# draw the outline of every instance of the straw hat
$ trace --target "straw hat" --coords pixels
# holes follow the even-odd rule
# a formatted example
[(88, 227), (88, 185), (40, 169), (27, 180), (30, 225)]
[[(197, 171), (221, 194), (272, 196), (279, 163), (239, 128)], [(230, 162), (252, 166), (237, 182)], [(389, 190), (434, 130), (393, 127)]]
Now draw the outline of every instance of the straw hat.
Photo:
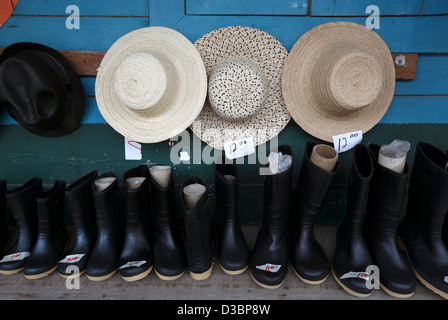
[(98, 70), (96, 85), (96, 96), (100, 112), (106, 121), (118, 132), (129, 139), (144, 143), (150, 143), (163, 141), (179, 134), (191, 124), (200, 112), (206, 99), (207, 85), (207, 78), (204, 64), (199, 53), (193, 43), (177, 31), (163, 27), (147, 27), (128, 33), (116, 41), (110, 48), (105, 55)]
[(268, 33), (254, 28), (239, 26), (231, 26), (209, 32), (195, 42), (204, 62), (208, 76), (208, 97), (202, 110), (198, 117), (191, 126), (192, 131), (203, 141), (216, 149), (223, 150), (223, 143), (252, 137), (255, 146), (268, 141), (280, 133), (290, 120), (290, 116), (282, 97), (281, 86), (281, 76), (287, 51), (280, 42)]
[(362, 25), (349, 22), (332, 22), (315, 27), (306, 33), (295, 43), (286, 60), (282, 80), (282, 92), (287, 107), (292, 117), (300, 127), (310, 134), (320, 139), (331, 142), (334, 135), (360, 130), (365, 133), (378, 123), (386, 112), (393, 98), (395, 86), (395, 70), (392, 57), (388, 47), (378, 34)]

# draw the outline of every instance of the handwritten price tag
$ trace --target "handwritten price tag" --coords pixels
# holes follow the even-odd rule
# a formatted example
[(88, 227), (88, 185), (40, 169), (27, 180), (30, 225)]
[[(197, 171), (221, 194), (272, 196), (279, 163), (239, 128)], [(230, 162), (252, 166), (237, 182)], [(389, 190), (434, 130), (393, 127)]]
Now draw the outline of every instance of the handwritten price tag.
[(361, 143), (363, 137), (362, 132), (361, 130), (334, 136), (333, 135), (334, 149), (339, 153), (341, 153), (347, 151), (351, 149), (358, 144)]
[(146, 261), (144, 260), (140, 261), (134, 261), (128, 262), (120, 267), (118, 268), (121, 269), (133, 267), (138, 267), (146, 263)]
[(223, 143), (225, 144), (224, 145), (225, 154), (228, 159), (234, 159), (246, 156), (255, 153), (255, 149), (253, 139), (252, 137), (242, 139)]
[(19, 252), (17, 253), (16, 253), (4, 256), (0, 262), (0, 263), (4, 262), (13, 261), (17, 261), (22, 260), (30, 256), (30, 252)]
[(142, 158), (141, 148), (141, 144), (140, 144), (125, 137), (124, 136), (125, 152), (125, 159), (128, 160), (141, 160)]
[(58, 262), (61, 263), (74, 263), (80, 261), (85, 254), (71, 254), (73, 255), (68, 255), (63, 259), (60, 261)]
[(262, 270), (274, 273), (278, 272), (281, 267), (281, 265), (279, 265), (267, 263), (267, 264), (256, 266), (256, 268)]

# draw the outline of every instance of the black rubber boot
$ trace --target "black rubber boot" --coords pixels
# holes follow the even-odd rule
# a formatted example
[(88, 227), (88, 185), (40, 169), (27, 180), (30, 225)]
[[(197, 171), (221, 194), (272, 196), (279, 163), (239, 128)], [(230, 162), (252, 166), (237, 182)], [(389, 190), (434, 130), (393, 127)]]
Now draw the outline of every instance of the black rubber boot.
[[(184, 212), (185, 244), (186, 259), (190, 272), (191, 277), (196, 280), (205, 280), (211, 275), (213, 267), (214, 250), (213, 237), (209, 213), (210, 214), (207, 188), (204, 182), (197, 177), (190, 177), (184, 184), (181, 190), (182, 205)], [(182, 190), (187, 186), (192, 184), (198, 184), (205, 187), (205, 191), (195, 205), (189, 209)]]
[(57, 180), (51, 189), (37, 196), (38, 226), (38, 233), (37, 240), (35, 244), (24, 268), (24, 274), (26, 278), (32, 280), (46, 277), (57, 269), (58, 263), (61, 259), (67, 242), (68, 235), (64, 220), (65, 208), (65, 189), (66, 183), (62, 180)]
[(6, 195), (5, 197), (7, 190), (7, 181), (4, 179), (0, 179), (0, 257), (3, 257), (3, 255), (7, 246), (9, 239), (9, 230), (7, 225), (6, 216)]
[(366, 275), (367, 266), (373, 265), (372, 260), (362, 233), (362, 227), (366, 217), (368, 200), (371, 180), (374, 172), (373, 163), (371, 156), (367, 147), (363, 144), (359, 144), (354, 147), (352, 164), (348, 182), (347, 195), (347, 213), (342, 223), (338, 228), (336, 236), (336, 244), (333, 258), (332, 273), (338, 284), (347, 292), (355, 296), (362, 297), (367, 297), (372, 293), (373, 289), (372, 285), (367, 285), (367, 278), (358, 276), (362, 274)]
[(240, 226), (238, 207), (238, 170), (236, 164), (225, 164), (223, 158), (223, 163), (219, 164), (215, 164), (215, 183), (216, 205), (216, 216), (218, 235), (218, 258), (220, 265), (224, 272), (231, 275), (235, 275), (243, 273), (248, 267), (249, 259), (249, 250)]
[[(92, 253), (87, 265), (86, 271), (88, 279), (95, 281), (100, 281), (107, 280), (115, 274), (119, 266), (119, 259), (122, 248), (123, 240), (123, 231), (121, 226), (122, 220), (120, 209), (118, 190), (118, 181), (117, 176), (113, 173), (109, 172), (101, 175), (93, 179), (92, 183), (94, 204), (95, 208), (97, 231), (97, 239)], [(97, 183), (104, 181), (103, 178), (111, 179), (112, 183), (104, 189), (97, 188)]]
[(68, 250), (65, 258), (61, 260), (58, 267), (58, 271), (61, 276), (65, 278), (79, 272), (79, 276), (85, 273), (87, 264), (96, 241), (97, 229), (96, 230), (95, 211), (93, 201), (92, 180), (99, 175), (96, 170), (87, 174), (71, 184), (65, 191), (65, 197), (70, 210), (74, 225), (75, 233), (75, 238), (72, 245)]
[(365, 224), (364, 223), (363, 233), (371, 255), (374, 264), (379, 268), (380, 275), (380, 286), (385, 292), (394, 297), (401, 298), (406, 298), (411, 296), (415, 292), (416, 284), (415, 277), (403, 251), (399, 249), (397, 242), (397, 229), (403, 214), (403, 208), (406, 192), (409, 173), (408, 165), (406, 163), (403, 174), (398, 173), (383, 166), (378, 161), (378, 154), (381, 146), (372, 144), (368, 146), (374, 163), (374, 173), (371, 184), (368, 205), (368, 211)]
[[(272, 289), (276, 289), (281, 286), (286, 276), (288, 265), (288, 225), (290, 217), (293, 168), (293, 161), (289, 168), (282, 172), (266, 176), (264, 184), (264, 199), (263, 220), (250, 256), (250, 272), (252, 277), (257, 284), (265, 288)], [(284, 155), (293, 155), (290, 146), (282, 145), (274, 152), (280, 152)]]
[(305, 149), (300, 173), (298, 178), (293, 216), (291, 226), (291, 250), (290, 261), (296, 275), (304, 282), (308, 284), (319, 284), (323, 282), (327, 279), (330, 269), (329, 263), (326, 254), (315, 238), (314, 231), (314, 227), (334, 178), (339, 167), (339, 162), (336, 163), (332, 173), (311, 162), (311, 153), (316, 143), (307, 141)]
[(163, 280), (175, 280), (179, 278), (184, 274), (186, 267), (185, 249), (181, 240), (179, 230), (177, 223), (177, 213), (175, 195), (175, 190), (172, 170), (170, 167), (170, 176), (168, 184), (166, 187), (161, 186), (158, 182), (151, 178), (151, 191), (153, 215), (153, 234), (154, 268), (158, 277)]
[[(446, 247), (448, 248), (448, 212), (447, 212), (443, 223), (442, 234), (442, 239)], [(445, 166), (445, 170), (448, 170), (448, 162)], [(448, 149), (446, 153), (448, 156)]]
[(0, 262), (0, 274), (14, 274), (23, 270), (35, 243), (37, 238), (38, 226), (38, 218), (36, 197), (43, 192), (42, 181), (40, 177), (35, 177), (27, 182), (22, 186), (7, 192), (6, 195), (7, 202), (17, 226), (18, 233), (18, 237), (11, 247), (5, 253), (3, 258)]
[(414, 162), (409, 184), (409, 194), (406, 215), (399, 227), (399, 236), (404, 246), (410, 263), (418, 280), (425, 286), (442, 297), (448, 300), (448, 250), (442, 239), (442, 228), (448, 207), (448, 171), (445, 169), (448, 161), (448, 155), (430, 144), (419, 142), (416, 148)]
[[(153, 255), (151, 227), (150, 218), (150, 190), (149, 171), (147, 165), (142, 165), (127, 171), (124, 175), (124, 185), (126, 205), (126, 214), (125, 237), (123, 248), (121, 252), (119, 266), (120, 264), (119, 272), (124, 280), (129, 281), (134, 281), (139, 280), (147, 276), (153, 270)], [(137, 179), (137, 181), (132, 182), (128, 179)]]

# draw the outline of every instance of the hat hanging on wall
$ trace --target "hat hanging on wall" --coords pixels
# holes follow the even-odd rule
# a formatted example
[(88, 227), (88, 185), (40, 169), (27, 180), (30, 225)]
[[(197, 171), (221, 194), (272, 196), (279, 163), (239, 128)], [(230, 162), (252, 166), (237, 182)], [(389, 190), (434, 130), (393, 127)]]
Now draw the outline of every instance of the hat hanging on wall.
[(306, 33), (295, 43), (286, 60), (282, 80), (282, 90), (286, 105), (292, 117), (301, 128), (315, 137), (333, 143), (332, 136), (359, 130), (365, 133), (377, 124), (382, 118), (388, 109), (394, 95), (395, 85), (395, 70), (393, 60), (389, 48), (377, 33), (362, 25), (350, 22), (332, 22), (315, 27)]
[(58, 137), (71, 133), (79, 127), (85, 108), (85, 96), (81, 80), (73, 67), (61, 53), (49, 47), (35, 43), (16, 43), (5, 48), (0, 56), (0, 104), (18, 124), (33, 134), (46, 137)]
[(285, 60), (287, 55), (287, 51), (280, 42), (268, 33), (254, 28), (239, 26), (232, 26), (219, 29), (209, 32), (195, 42), (205, 64), (208, 76), (208, 97), (201, 112), (190, 128), (203, 141), (216, 149), (223, 150), (223, 143), (252, 137), (255, 146), (268, 141), (280, 133), (290, 120), (290, 116), (283, 100), (281, 89), (281, 76)]
[(151, 143), (163, 141), (179, 134), (189, 127), (202, 109), (206, 97), (207, 85), (207, 79), (204, 64), (198, 51), (191, 41), (177, 31), (164, 27), (145, 27), (131, 32), (118, 39), (106, 53), (99, 67), (95, 86), (97, 102), (101, 113), (104, 118), (117, 132), (130, 139), (144, 143)]

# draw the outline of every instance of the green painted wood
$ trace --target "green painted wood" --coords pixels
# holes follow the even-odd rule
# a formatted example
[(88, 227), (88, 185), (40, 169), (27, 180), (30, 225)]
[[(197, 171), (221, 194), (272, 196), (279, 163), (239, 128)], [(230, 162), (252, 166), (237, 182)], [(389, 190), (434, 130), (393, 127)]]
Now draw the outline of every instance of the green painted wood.
[(419, 15), (422, 4), (422, 0), (396, 0), (392, 1), (388, 0), (359, 0), (355, 1), (351, 0), (312, 0), (311, 14), (317, 16), (368, 16), (372, 14), (370, 10), (366, 12), (366, 8), (371, 5), (378, 6), (380, 15), (395, 15), (399, 16), (404, 15)]
[(128, 2), (124, 2), (120, 0), (79, 0), (75, 1), (71, 0), (20, 0), (14, 12), (14, 15), (44, 15), (67, 16), (70, 14), (66, 13), (66, 8), (71, 5), (75, 5), (79, 8), (80, 16), (133, 16), (148, 17), (149, 13), (149, 0), (133, 0)]
[[(118, 175), (121, 187), (123, 174), (129, 169), (144, 163), (151, 165), (158, 163), (169, 164), (171, 149), (167, 141), (153, 144), (144, 144), (142, 148), (142, 161), (124, 160), (124, 144), (123, 137), (116, 133), (110, 126), (102, 124), (86, 124), (70, 135), (58, 138), (44, 138), (28, 133), (18, 125), (0, 126), (0, 177), (7, 179), (9, 189), (19, 186), (35, 176), (41, 176), (46, 189), (50, 188), (57, 179), (65, 179), (68, 185), (92, 170), (97, 170), (101, 173), (112, 171)], [(399, 125), (380, 124), (364, 135), (363, 144), (375, 143), (380, 144), (390, 143), (394, 139), (402, 139), (410, 141), (412, 146), (408, 158), (408, 163), (412, 166), (416, 142), (421, 141), (429, 142), (442, 150), (448, 149), (448, 124), (432, 125), (419, 124)], [(240, 201), (241, 211), (240, 218), (245, 225), (259, 223), (262, 215), (263, 177), (259, 175), (259, 170), (269, 151), (273, 146), (273, 141), (257, 148), (257, 160), (250, 164), (248, 158), (239, 164), (241, 196)], [(338, 223), (344, 215), (346, 185), (351, 162), (351, 150), (340, 155), (340, 169), (336, 176), (318, 223), (325, 224)], [(196, 175), (202, 178), (209, 186), (212, 215), (214, 215), (214, 164), (206, 165), (198, 159), (193, 159), (194, 163), (172, 165), (176, 184), (178, 207), (179, 203), (180, 186), (188, 177)], [(303, 132), (295, 123), (291, 123), (278, 135), (278, 144), (288, 144), (293, 148), (294, 164), (294, 188), (297, 181), (306, 141), (321, 142)], [(204, 152), (206, 146), (201, 142), (200, 152)], [(193, 150), (193, 138), (191, 138), (191, 150)], [(217, 151), (216, 156), (221, 154)]]
[(303, 0), (298, 1), (282, 0), (273, 1), (269, 0), (186, 0), (186, 13), (189, 15), (256, 15), (307, 15), (308, 0)]

